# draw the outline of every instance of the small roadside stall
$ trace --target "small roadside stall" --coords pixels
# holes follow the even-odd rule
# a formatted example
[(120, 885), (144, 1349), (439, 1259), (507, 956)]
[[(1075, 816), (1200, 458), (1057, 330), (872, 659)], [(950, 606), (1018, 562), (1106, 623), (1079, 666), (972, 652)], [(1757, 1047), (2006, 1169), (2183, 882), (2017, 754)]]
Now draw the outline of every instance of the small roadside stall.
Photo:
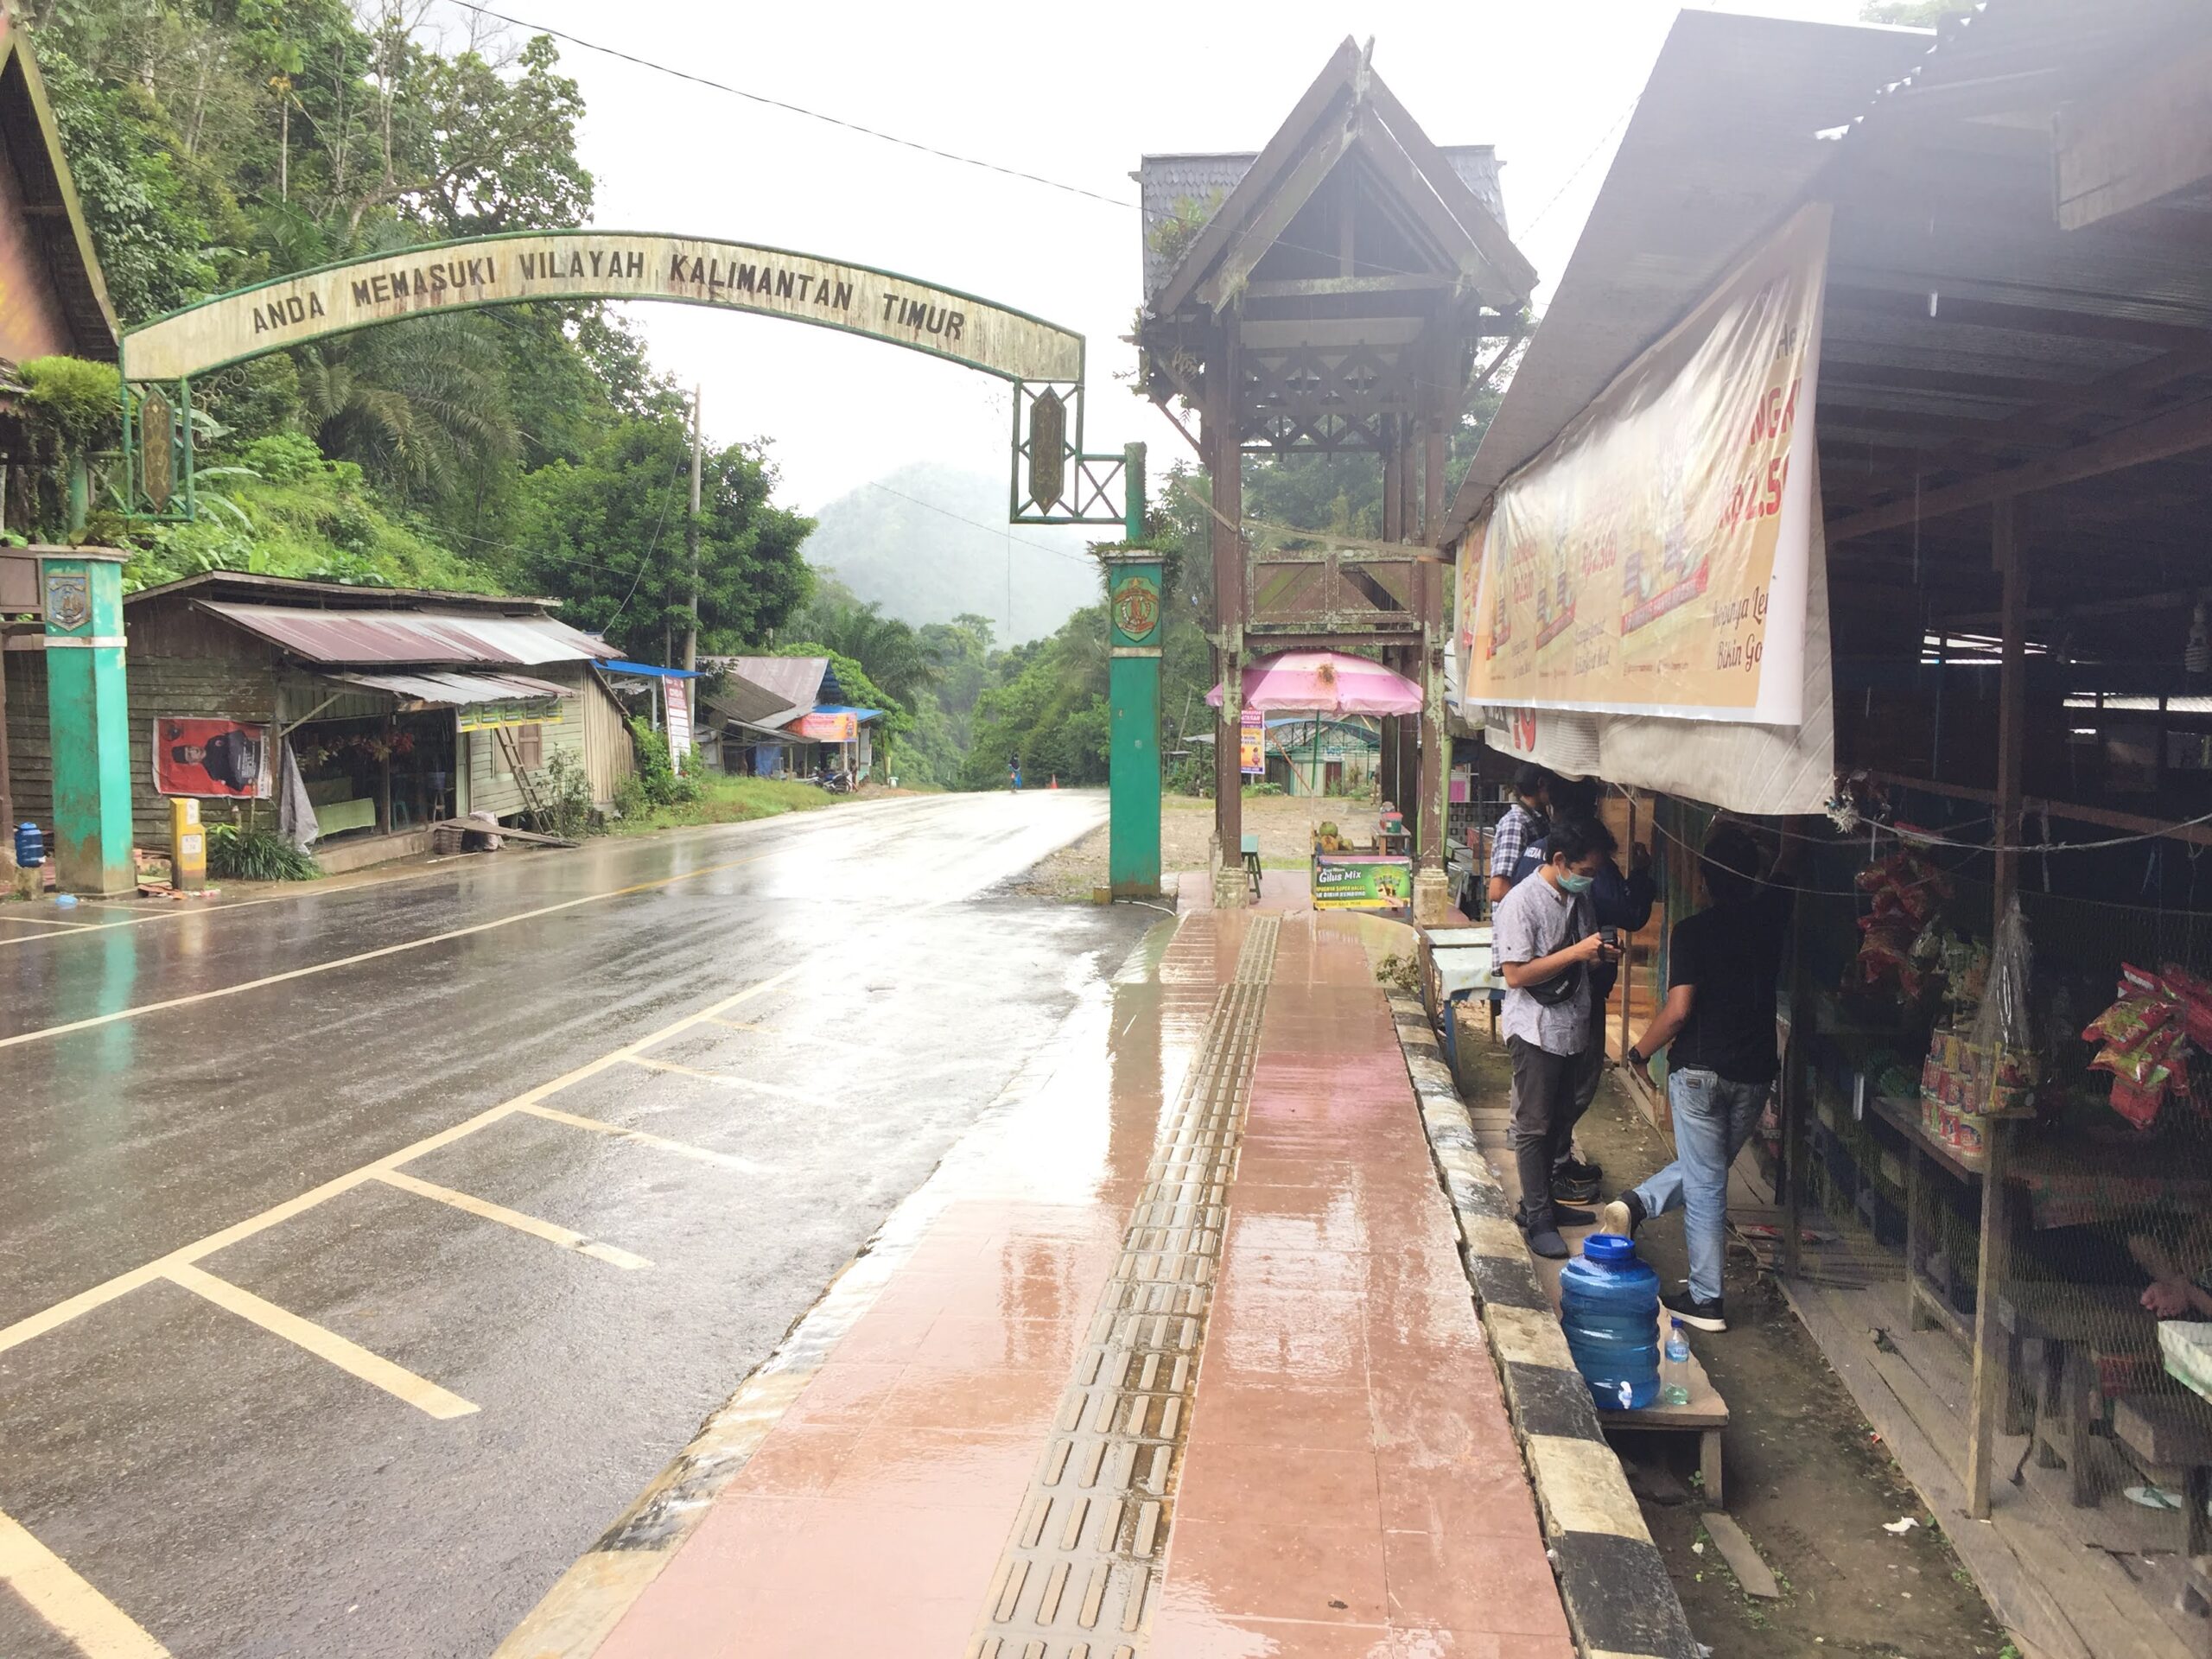
[[(1520, 759), (1646, 791), (1669, 921), (1699, 903), (1694, 860), (1719, 811), (1759, 818), (1802, 844), (1771, 1114), (1736, 1173), (1773, 1206), (1743, 1230), (2024, 1650), (2110, 1656), (2202, 1651), (2212, 1640), (2212, 893), (2197, 874), (2212, 836), (2212, 647), (2201, 530), (2212, 506), (2212, 280), (2191, 239), (2212, 188), (2212, 16), (2161, 0), (2118, 0), (2094, 10), (1995, 0), (1929, 36), (1685, 13), (1663, 49), (1552, 308), (1467, 475), (1457, 639), (1462, 715), (1503, 766)], [(1669, 358), (1696, 394), (1685, 402), (1651, 371)], [(1726, 435), (1727, 453), (1700, 458), (1699, 433)]]
[[(1243, 671), (1244, 709), (1262, 721), (1268, 711), (1296, 711), (1318, 729), (1324, 720), (1419, 713), (1423, 706), (1422, 690), (1414, 682), (1369, 658), (1333, 651), (1287, 651), (1254, 659)], [(1406, 852), (1402, 818), (1394, 823), (1381, 823), (1373, 842), (1355, 842), (1331, 823), (1317, 825), (1311, 846), (1310, 893), (1316, 909), (1399, 910), (1413, 903), (1413, 860)], [(1244, 850), (1249, 874), (1255, 878), (1256, 838), (1246, 836)], [(1217, 709), (1223, 704), (1222, 687), (1218, 683), (1206, 695), (1209, 704)], [(1394, 804), (1385, 804), (1386, 817), (1396, 817)]]

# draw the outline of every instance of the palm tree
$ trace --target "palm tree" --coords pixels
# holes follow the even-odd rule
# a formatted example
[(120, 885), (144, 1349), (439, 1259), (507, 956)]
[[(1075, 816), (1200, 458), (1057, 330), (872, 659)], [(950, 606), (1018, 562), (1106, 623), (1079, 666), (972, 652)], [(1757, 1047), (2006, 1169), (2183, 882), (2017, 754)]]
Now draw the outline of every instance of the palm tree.
[(303, 346), (296, 353), (302, 398), (315, 436), (327, 455), (359, 463), (369, 474), (411, 498), (448, 498), (484, 468), (512, 460), (519, 448), (519, 434), (510, 414), (505, 370), (496, 343), (464, 315), (420, 318)]

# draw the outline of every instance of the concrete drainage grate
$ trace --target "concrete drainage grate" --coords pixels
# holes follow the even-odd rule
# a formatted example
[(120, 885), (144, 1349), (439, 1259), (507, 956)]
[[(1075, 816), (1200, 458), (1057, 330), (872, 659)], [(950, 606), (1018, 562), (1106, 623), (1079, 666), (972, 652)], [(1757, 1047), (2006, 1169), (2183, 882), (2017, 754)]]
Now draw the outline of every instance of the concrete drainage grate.
[(1227, 1189), (1240, 1139), (1280, 925), (1275, 916), (1251, 918), (1232, 982), (1220, 989), (1191, 1073), (1161, 1135), (1110, 1277), (988, 1598), (970, 1659), (1138, 1659), (1148, 1632), (1150, 1604), (1172, 1518), (1173, 1486), (1227, 1220)]

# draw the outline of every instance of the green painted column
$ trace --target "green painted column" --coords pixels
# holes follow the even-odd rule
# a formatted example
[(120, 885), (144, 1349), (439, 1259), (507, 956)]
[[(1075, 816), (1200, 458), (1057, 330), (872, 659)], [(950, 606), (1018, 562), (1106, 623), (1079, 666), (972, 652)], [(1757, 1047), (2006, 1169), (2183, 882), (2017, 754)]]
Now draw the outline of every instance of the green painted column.
[(1160, 556), (1137, 545), (1144, 539), (1145, 448), (1134, 443), (1125, 448), (1125, 549), (1105, 554), (1109, 621), (1109, 881), (1113, 898), (1158, 899), (1161, 875), (1160, 664), (1164, 625)]
[(132, 853), (131, 795), (121, 582), (125, 554), (100, 548), (55, 549), (41, 554), (46, 626), (44, 645), (54, 777), (54, 853), (60, 888), (87, 895), (134, 892), (137, 879)]

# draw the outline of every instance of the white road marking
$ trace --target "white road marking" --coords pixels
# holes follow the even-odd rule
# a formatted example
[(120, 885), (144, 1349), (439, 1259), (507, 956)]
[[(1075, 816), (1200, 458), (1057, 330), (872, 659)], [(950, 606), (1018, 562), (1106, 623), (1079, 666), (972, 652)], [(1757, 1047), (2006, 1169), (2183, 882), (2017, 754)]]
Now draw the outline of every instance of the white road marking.
[(0, 1353), (46, 1333), (134, 1290), (296, 1216), (389, 1170), (397, 1168), (429, 1152), (461, 1140), (515, 1113), (527, 1110), (545, 1098), (627, 1059), (634, 1052), (780, 986), (805, 969), (804, 963), (748, 986), (671, 1024), (465, 1120), (147, 1263), (115, 1276), (0, 1329)]
[(170, 1659), (169, 1651), (11, 1517), (0, 1512), (0, 1580), (22, 1598), (48, 1626), (89, 1659)]
[(573, 1230), (453, 1188), (423, 1180), (398, 1170), (381, 1170), (375, 1179), (404, 1191), (429, 1198), (626, 1269), (640, 1269), (652, 1266), (646, 1259), (595, 1241)]
[(588, 904), (658, 888), (765, 860), (773, 854), (766, 852), (577, 898), (500, 918), (203, 992), (187, 995), (1, 1038), (0, 1049), (38, 1041), (173, 1008), (194, 1005), (328, 972), (512, 925)]
[(165, 1278), (439, 1420), (448, 1420), (477, 1412), (478, 1406), (321, 1325), (195, 1267), (180, 1264), (167, 1270)]
[(821, 1091), (772, 1083), (742, 1075), (707, 1071), (687, 1065), (632, 1055), (626, 1057), (629, 1063), (652, 1071), (689, 1077), (728, 1088), (753, 1090), (772, 1096), (800, 1101), (813, 1102), (821, 1099)]

